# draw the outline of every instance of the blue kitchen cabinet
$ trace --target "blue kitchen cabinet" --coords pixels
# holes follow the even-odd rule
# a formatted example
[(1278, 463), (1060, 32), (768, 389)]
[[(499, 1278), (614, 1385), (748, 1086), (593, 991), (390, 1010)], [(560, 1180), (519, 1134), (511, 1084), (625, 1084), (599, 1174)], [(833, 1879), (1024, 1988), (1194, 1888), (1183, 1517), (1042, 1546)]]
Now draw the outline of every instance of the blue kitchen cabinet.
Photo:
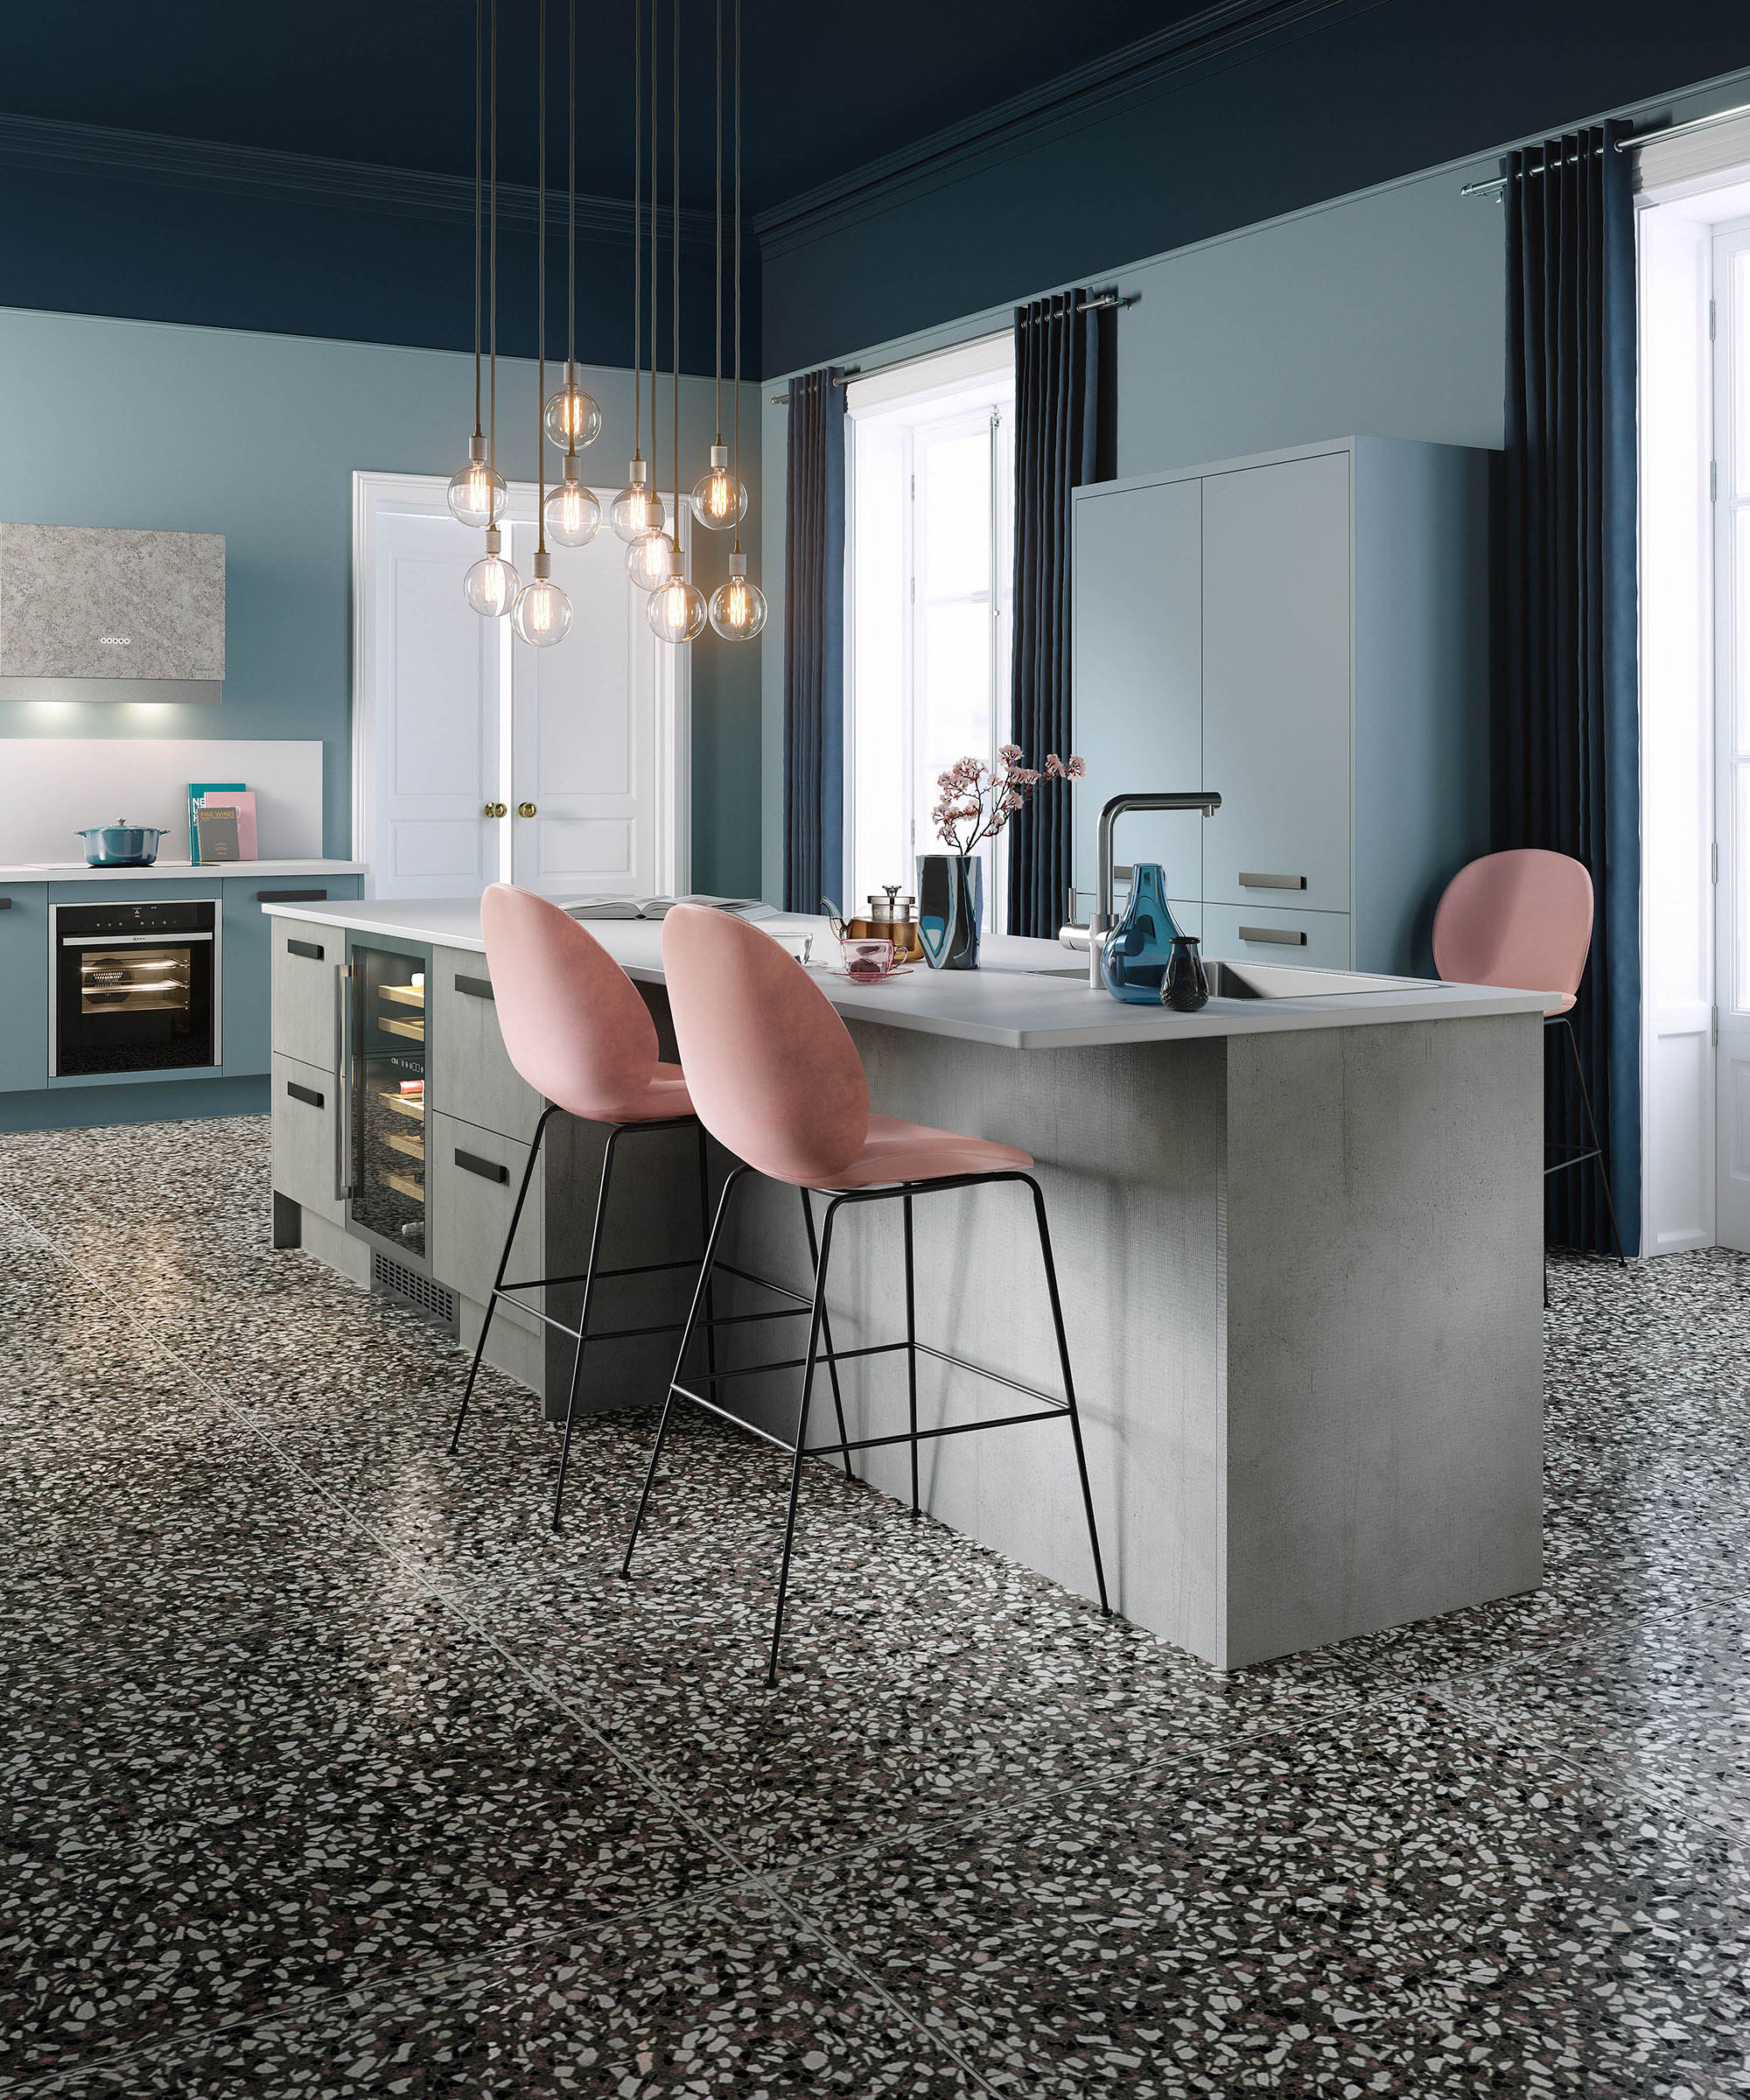
[(265, 1073), (270, 1070), (270, 942), (272, 923), (262, 907), (264, 904), (354, 900), (361, 894), (362, 878), (356, 874), (298, 878), (228, 877), (222, 883), (223, 914), (222, 1074), (231, 1077)]
[(0, 1092), (42, 1089), (47, 1082), (48, 986), (47, 886), (42, 883), (0, 884)]

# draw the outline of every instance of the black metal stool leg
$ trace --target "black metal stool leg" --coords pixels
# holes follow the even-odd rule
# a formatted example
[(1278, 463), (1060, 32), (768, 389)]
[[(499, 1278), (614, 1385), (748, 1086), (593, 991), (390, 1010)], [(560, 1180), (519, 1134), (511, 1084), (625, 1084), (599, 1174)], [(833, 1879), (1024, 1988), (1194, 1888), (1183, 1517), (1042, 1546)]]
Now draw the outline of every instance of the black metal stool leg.
[(620, 1571), (622, 1578), (629, 1578), (633, 1556), (651, 1495), (685, 1357), (704, 1300), (732, 1192), (742, 1175), (752, 1170), (738, 1164), (725, 1180), (678, 1348), (675, 1370), (664, 1398), (648, 1471)]
[(465, 1392), (456, 1418), (449, 1449), (451, 1456), (458, 1453), (461, 1431), (466, 1420), (494, 1312), (548, 1121), (558, 1110), (549, 1106), (539, 1118), (503, 1246), (494, 1284), (488, 1298)]
[(1600, 1139), (1572, 1023), (1564, 1015), (1557, 1024), (1565, 1036), (1575, 1070), (1589, 1141), (1596, 1154), (1599, 1176), (1613, 1241), (1620, 1264), (1626, 1266), (1626, 1255), (1615, 1214), (1607, 1158)]
[(1109, 1602), (1060, 1297), (1042, 1190), (1031, 1176), (1020, 1175), (1032, 1194), (1044, 1267), (1095, 1569), (1102, 1614), (1111, 1615)]
[(777, 1592), (771, 1652), (766, 1682), (769, 1689), (776, 1684), (784, 1614), (797, 1514), (807, 1430), (818, 1353), (823, 1330), (827, 1274), (833, 1224), (837, 1207), (836, 1201), (829, 1204), (823, 1222), (816, 1270), (810, 1330), (797, 1416), (785, 1534)]
[(911, 1513), (914, 1522), (920, 1516), (920, 1484), (918, 1434), (917, 1370), (913, 1197), (908, 1194), (902, 1199), (906, 1335), (906, 1357), (910, 1446)]
[[(708, 1135), (703, 1123), (697, 1125), (698, 1179), (701, 1209), (700, 1222), (703, 1250), (709, 1242), (712, 1219), (710, 1190)], [(707, 1278), (704, 1306), (707, 1380), (706, 1391), (708, 1396), (715, 1395), (717, 1363), (714, 1301), (711, 1284)]]
[[(841, 1446), (849, 1443), (849, 1438), (830, 1324), (830, 1316), (822, 1306), (822, 1336)], [(802, 1187), (799, 1191), (804, 1217), (810, 1262), (818, 1265), (818, 1252), (808, 1190)], [(841, 1454), (844, 1476), (848, 1480), (853, 1477), (850, 1453), (847, 1449)]]
[(569, 1462), (592, 1296), (616, 1147), (625, 1126), (611, 1125), (605, 1150), (598, 1198), (585, 1268), (577, 1340), (567, 1400), (558, 1475), (550, 1522), (554, 1531), (561, 1529), (561, 1513)]

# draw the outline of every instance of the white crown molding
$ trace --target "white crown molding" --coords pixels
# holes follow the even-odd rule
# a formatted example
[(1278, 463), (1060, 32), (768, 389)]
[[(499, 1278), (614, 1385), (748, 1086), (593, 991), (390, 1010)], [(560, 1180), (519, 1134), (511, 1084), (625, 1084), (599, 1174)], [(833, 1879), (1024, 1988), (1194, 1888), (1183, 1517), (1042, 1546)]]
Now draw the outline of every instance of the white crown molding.
[(884, 209), (908, 192), (936, 185), (982, 164), (1011, 158), (1052, 131), (1084, 125), (1128, 102), (1146, 99), (1175, 76), (1266, 38), (1289, 33), (1339, 10), (1351, 13), (1383, 4), (1383, 0), (1216, 0), (1197, 13), (756, 215), (753, 223), (764, 252), (774, 253), (816, 236), (831, 227)]
[[(106, 127), (38, 119), (0, 112), (0, 164), (64, 176), (70, 173), (253, 197), (290, 198), (344, 209), (361, 208), (385, 215), (473, 222), (474, 194), (472, 178), (373, 164), (322, 158)], [(579, 194), (577, 202), (578, 232), (587, 241), (630, 242), (633, 233), (633, 207), (625, 200)], [(536, 223), (536, 192), (532, 186), (500, 182), (500, 220), (519, 227)], [(709, 212), (682, 210), (680, 228), (684, 246), (712, 248), (716, 223)], [(548, 192), (549, 230), (564, 230), (568, 200), (563, 189)], [(673, 223), (672, 209), (659, 206), (659, 234), (667, 240)]]

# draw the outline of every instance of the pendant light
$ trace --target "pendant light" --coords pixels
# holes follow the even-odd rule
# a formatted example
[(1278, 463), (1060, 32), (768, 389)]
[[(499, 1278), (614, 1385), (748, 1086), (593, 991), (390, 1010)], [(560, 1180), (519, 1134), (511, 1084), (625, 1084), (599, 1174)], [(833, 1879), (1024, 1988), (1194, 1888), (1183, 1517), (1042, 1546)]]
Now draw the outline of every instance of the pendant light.
[[(653, 470), (659, 458), (655, 352), (656, 348), (659, 257), (658, 254), (659, 0), (651, 0), (650, 68), (651, 121), (649, 201), (650, 217), (650, 416)], [(642, 591), (654, 592), (670, 578), (679, 569), (678, 545), (665, 526), (666, 508), (660, 495), (652, 494), (650, 524), (629, 545), (626, 565), (630, 580)]]
[[(735, 447), (733, 470), (746, 508), (746, 487), (739, 480), (739, 416), (741, 374), (741, 0), (735, 0), (733, 116), (734, 161), (733, 422)], [(746, 561), (738, 528), (731, 558), (731, 577), (713, 593), (709, 610), (712, 628), (724, 639), (752, 639), (760, 633), (768, 614), (764, 593), (746, 574)]]
[[(497, 484), (502, 505), (504, 484), (496, 471), (497, 254), (497, 166), (498, 93), (497, 73), (497, 0), (490, 0), (490, 192), (487, 284), (490, 344), (486, 465)], [(468, 570), (464, 583), (465, 599), (476, 612), (486, 618), (503, 617), (510, 612), (521, 584), (516, 570), (500, 552), (501, 536), (495, 514), (486, 532), (486, 555)]]
[(505, 485), (493, 473), (481, 424), (481, 312), (480, 290), (482, 166), (482, 24), (485, 0), (476, 0), (475, 70), (474, 300), (473, 363), (474, 372), (474, 428), (469, 441), (468, 463), (449, 480), (445, 496), (451, 514), (464, 525), (486, 530), (493, 527), (505, 500)]
[(641, 454), (642, 403), (641, 328), (642, 325), (642, 118), (643, 99), (642, 35), (643, 0), (633, 0), (634, 38), (634, 448), (628, 469), (628, 481), (612, 501), (609, 513), (610, 528), (621, 541), (631, 543), (661, 530), (664, 521), (660, 500), (648, 486), (648, 466)]
[(550, 555), (547, 549), (544, 470), (545, 428), (542, 404), (545, 393), (546, 263), (546, 49), (547, 0), (539, 0), (538, 14), (537, 223), (537, 547), (534, 560), (534, 578), (519, 591), (513, 604), (512, 624), (517, 637), (536, 648), (550, 647), (563, 640), (571, 623), (572, 609), (568, 594), (550, 579)]
[[(671, 214), (673, 356), (673, 396), (671, 422), (675, 490), (680, 489), (678, 430), (680, 394), (680, 240), (681, 201), (679, 67), (680, 64), (680, 0), (672, 0), (674, 31), (672, 136), (673, 164)], [(664, 536), (674, 550), (674, 564), (668, 578), (654, 590), (646, 612), (649, 626), (660, 640), (676, 645), (690, 642), (704, 628), (708, 616), (704, 596), (686, 575), (676, 540)]]
[(716, 80), (715, 88), (716, 147), (714, 168), (716, 195), (715, 252), (716, 276), (714, 328), (716, 362), (715, 386), (715, 434), (707, 472), (696, 485), (690, 501), (698, 523), (713, 531), (738, 528), (747, 508), (747, 491), (730, 466), (728, 452), (723, 442), (722, 394), (723, 360), (723, 73), (722, 0), (716, 0)]
[(544, 420), (548, 437), (564, 451), (561, 483), (546, 500), (545, 526), (555, 543), (573, 548), (587, 544), (598, 533), (603, 517), (599, 500), (580, 477), (577, 454), (599, 433), (601, 416), (598, 402), (578, 383), (576, 357), (576, 262), (577, 3), (570, 0), (568, 179), (569, 183), (568, 340), (566, 383), (547, 401)]

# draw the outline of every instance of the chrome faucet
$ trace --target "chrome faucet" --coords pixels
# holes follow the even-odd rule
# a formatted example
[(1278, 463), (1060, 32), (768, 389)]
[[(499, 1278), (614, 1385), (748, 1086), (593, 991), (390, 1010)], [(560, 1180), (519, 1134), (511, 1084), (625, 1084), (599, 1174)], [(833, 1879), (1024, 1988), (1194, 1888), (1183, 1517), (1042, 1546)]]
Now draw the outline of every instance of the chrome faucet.
[(1142, 793), (1116, 795), (1104, 805), (1098, 820), (1096, 903), (1086, 929), (1068, 923), (1060, 929), (1060, 944), (1075, 950), (1086, 946), (1089, 955), (1089, 989), (1097, 991), (1103, 990), (1100, 961), (1104, 941), (1113, 924), (1114, 879), (1113, 833), (1117, 816), (1130, 811), (1199, 811), (1207, 818), (1222, 807), (1222, 796), (1212, 790), (1184, 793)]

